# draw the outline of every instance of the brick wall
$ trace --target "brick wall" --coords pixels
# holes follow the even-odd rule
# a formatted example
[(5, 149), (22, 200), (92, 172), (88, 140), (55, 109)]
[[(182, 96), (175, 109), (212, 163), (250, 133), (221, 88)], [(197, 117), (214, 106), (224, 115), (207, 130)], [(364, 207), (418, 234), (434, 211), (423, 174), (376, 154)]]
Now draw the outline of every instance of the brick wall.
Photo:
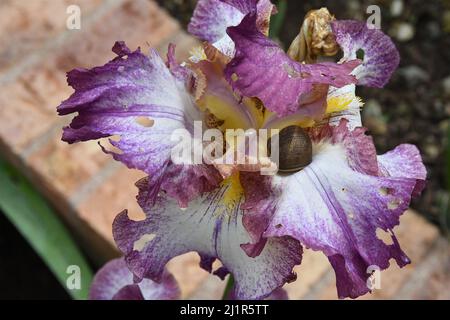
[[(143, 174), (134, 170), (129, 170), (102, 153), (95, 142), (69, 145), (60, 141), (62, 126), (71, 120), (57, 116), (55, 107), (73, 91), (66, 85), (65, 72), (76, 67), (91, 67), (105, 63), (114, 56), (110, 49), (116, 40), (125, 40), (132, 50), (139, 46), (144, 50), (150, 47), (156, 47), (164, 54), (169, 42), (177, 43), (179, 59), (187, 58), (188, 49), (197, 43), (182, 30), (177, 22), (151, 0), (37, 0), (31, 1), (5, 0), (0, 5), (0, 79), (0, 152), (24, 172), (52, 203), (74, 232), (78, 240), (94, 261), (101, 263), (118, 254), (112, 240), (111, 225), (115, 214), (128, 207), (132, 217), (139, 218), (142, 214), (135, 201), (136, 189), (132, 186)], [(437, 230), (413, 212), (408, 212), (402, 219), (402, 223), (397, 232), (405, 250), (414, 262), (400, 273), (394, 265), (382, 275), (382, 289), (365, 298), (450, 298), (450, 278), (449, 274), (450, 254), (448, 243), (440, 237)], [(298, 268), (299, 280), (286, 286), (291, 298), (295, 299), (336, 298), (334, 275), (326, 258), (320, 253), (306, 251), (302, 265)], [(196, 254), (188, 254), (171, 260), (169, 268), (181, 283), (183, 298), (220, 298), (224, 283), (198, 268), (198, 258)], [(81, 9), (81, 30), (67, 30), (66, 25), (66, 9), (69, 4), (78, 4)]]

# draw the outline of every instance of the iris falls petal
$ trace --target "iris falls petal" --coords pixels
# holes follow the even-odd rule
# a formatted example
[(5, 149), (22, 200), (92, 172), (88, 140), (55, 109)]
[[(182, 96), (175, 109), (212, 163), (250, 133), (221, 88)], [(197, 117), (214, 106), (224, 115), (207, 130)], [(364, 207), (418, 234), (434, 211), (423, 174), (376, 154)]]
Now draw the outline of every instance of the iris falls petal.
[[(314, 139), (314, 151), (313, 162), (303, 170), (293, 175), (274, 177), (273, 188), (278, 189), (280, 195), (273, 200), (278, 204), (273, 217), (263, 237), (290, 236), (298, 240), (307, 247), (325, 252), (336, 273), (338, 295), (342, 298), (347, 297), (355, 298), (370, 291), (366, 282), (370, 275), (369, 267), (374, 266), (382, 270), (388, 268), (390, 259), (394, 258), (399, 266), (403, 266), (411, 262), (402, 250), (392, 230), (399, 222), (399, 217), (408, 207), (413, 195), (417, 195), (416, 188), (417, 181), (425, 181), (425, 174), (420, 156), (413, 150), (398, 150), (381, 157), (381, 167), (392, 174), (376, 175), (375, 165), (368, 166), (366, 161), (355, 161), (355, 159), (368, 159), (366, 155), (355, 155), (355, 144), (348, 139), (354, 139), (358, 131), (353, 131), (352, 135), (343, 135), (341, 130), (347, 126), (331, 127), (332, 135), (324, 135), (320, 140)], [(386, 158), (398, 157), (399, 162), (408, 164), (402, 169), (396, 167), (382, 167)], [(385, 232), (390, 239), (387, 244), (377, 236)], [(420, 168), (414, 175), (406, 173), (409, 168)], [(365, 142), (362, 137), (359, 142)], [(364, 153), (364, 147), (359, 151)], [(371, 157), (374, 162), (378, 159)]]
[(251, 258), (241, 249), (241, 244), (250, 242), (250, 238), (242, 223), (243, 212), (240, 207), (242, 199), (242, 190), (236, 177), (221, 185), (222, 187), (191, 202), (187, 209), (180, 209), (175, 202), (160, 194), (154, 207), (148, 207), (146, 199), (148, 193), (145, 180), (138, 184), (140, 191), (138, 200), (148, 217), (142, 221), (133, 221), (129, 219), (126, 212), (121, 213), (116, 219), (113, 226), (113, 232), (117, 245), (125, 255), (128, 266), (138, 278), (149, 278), (158, 281), (163, 273), (164, 267), (171, 258), (192, 251), (198, 252), (202, 258), (202, 266), (211, 272), (213, 260), (219, 259), (224, 266), (214, 272), (223, 278), (229, 271), (234, 276), (235, 282), (233, 297), (240, 299), (256, 299), (265, 297), (288, 281), (295, 279), (292, 268), (301, 261), (301, 247), (297, 241), (289, 237), (276, 237), (268, 239), (264, 248), (257, 257)]

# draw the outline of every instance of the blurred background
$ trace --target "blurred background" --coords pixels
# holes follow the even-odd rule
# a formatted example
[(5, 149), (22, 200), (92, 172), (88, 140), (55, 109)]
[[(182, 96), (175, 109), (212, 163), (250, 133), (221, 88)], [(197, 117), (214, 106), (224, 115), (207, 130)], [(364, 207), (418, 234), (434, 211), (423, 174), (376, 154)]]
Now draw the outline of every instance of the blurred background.
[[(93, 273), (107, 260), (118, 255), (112, 240), (111, 223), (116, 214), (127, 207), (136, 218), (142, 214), (135, 202), (136, 189), (131, 187), (143, 174), (127, 169), (102, 153), (95, 142), (69, 146), (60, 141), (61, 128), (71, 120), (56, 117), (56, 106), (73, 92), (65, 83), (65, 72), (77, 67), (91, 67), (103, 64), (114, 57), (110, 49), (116, 40), (125, 40), (132, 49), (154, 47), (165, 53), (169, 42), (177, 44), (178, 59), (187, 59), (190, 48), (199, 43), (185, 32), (197, 0), (0, 0), (0, 102), (0, 299), (56, 299), (85, 298)], [(415, 143), (421, 151), (428, 170), (428, 184), (421, 198), (415, 201), (397, 231), (400, 241), (414, 263), (401, 272), (394, 266), (383, 274), (386, 287), (365, 298), (450, 299), (450, 253), (448, 243), (450, 224), (450, 152), (448, 146), (450, 134), (450, 0), (317, 1), (276, 1), (280, 13), (272, 19), (270, 36), (286, 49), (298, 33), (303, 18), (308, 11), (325, 6), (339, 19), (367, 20), (366, 7), (376, 4), (381, 8), (381, 28), (393, 38), (401, 54), (401, 65), (385, 89), (359, 88), (357, 93), (364, 101), (363, 122), (373, 136), (379, 153), (383, 153), (402, 143)], [(333, 274), (323, 256), (307, 251), (296, 282), (286, 287), (292, 299), (336, 298)], [(172, 260), (169, 267), (180, 282), (184, 298), (219, 298), (224, 284), (197, 268), (198, 258), (195, 254), (188, 254)], [(79, 283), (70, 276), (78, 276), (66, 268), (78, 265), (81, 274)], [(80, 15), (80, 26), (67, 22), (78, 10)]]

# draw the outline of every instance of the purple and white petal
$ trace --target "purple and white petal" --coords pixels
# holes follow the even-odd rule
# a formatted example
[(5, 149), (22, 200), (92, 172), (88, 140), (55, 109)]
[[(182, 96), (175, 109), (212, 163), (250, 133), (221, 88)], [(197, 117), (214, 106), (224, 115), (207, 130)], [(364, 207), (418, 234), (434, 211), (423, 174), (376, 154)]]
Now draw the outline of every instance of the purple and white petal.
[(171, 43), (170, 43), (168, 47), (167, 60), (167, 66), (171, 72), (180, 82), (185, 83), (188, 88), (186, 88), (192, 90), (192, 88), (188, 87), (192, 84), (193, 73), (186, 65), (178, 63), (175, 56), (176, 45)]
[[(403, 169), (394, 171), (399, 175), (390, 177), (373, 175), (365, 172), (368, 167), (354, 162), (353, 146), (345, 141), (353, 138), (345, 135), (333, 128), (335, 139), (314, 140), (313, 162), (303, 170), (293, 175), (275, 177), (272, 184), (281, 194), (277, 200), (277, 207), (269, 226), (263, 237), (290, 236), (298, 240), (306, 247), (324, 252), (328, 257), (336, 273), (338, 296), (342, 298), (348, 297), (355, 298), (370, 291), (366, 281), (370, 275), (370, 267), (374, 266), (382, 270), (388, 268), (390, 259), (394, 258), (400, 267), (411, 262), (401, 249), (392, 229), (399, 223), (399, 217), (408, 207), (416, 185), (416, 180), (410, 178), (410, 174), (402, 174)], [(391, 239), (390, 243), (386, 243), (376, 236), (381, 232), (386, 232)], [(421, 157), (415, 157), (411, 162), (411, 168), (420, 167)]]
[(363, 63), (355, 70), (355, 74), (358, 79), (358, 85), (362, 85), (381, 88), (385, 86), (398, 66), (400, 59), (399, 53), (391, 39), (379, 29), (369, 29), (366, 22), (349, 20), (338, 20), (331, 23), (337, 42), (343, 50), (344, 54), (343, 60), (347, 61), (355, 59), (359, 50), (364, 53)]
[(198, 252), (202, 258), (202, 267), (210, 271), (214, 260), (219, 259), (224, 266), (214, 272), (222, 278), (228, 272), (234, 275), (236, 285), (232, 295), (239, 299), (259, 299), (267, 296), (286, 282), (296, 278), (292, 271), (293, 267), (300, 263), (302, 249), (298, 242), (289, 237), (277, 237), (268, 239), (266, 245), (258, 257), (250, 258), (241, 248), (241, 244), (250, 242), (250, 238), (242, 223), (243, 212), (240, 208), (242, 194), (235, 182), (225, 182), (222, 187), (191, 202), (188, 208), (181, 210), (177, 203), (160, 194), (154, 207), (147, 207), (147, 192), (145, 180), (138, 184), (140, 191), (138, 200), (148, 217), (142, 221), (133, 221), (128, 218), (126, 211), (118, 215), (113, 226), (113, 232), (116, 243), (125, 256), (129, 267), (138, 278), (151, 278), (158, 282), (167, 262), (174, 257), (192, 251)]
[(394, 149), (382, 155), (378, 156), (378, 162), (380, 170), (380, 174), (384, 176), (393, 177), (409, 178), (415, 180), (416, 184), (414, 189), (413, 196), (417, 198), (425, 187), (426, 183), (427, 172), (421, 158), (420, 152), (415, 145), (407, 144), (403, 144), (398, 146)]
[(148, 279), (144, 279), (138, 283), (134, 283), (133, 279), (133, 275), (128, 268), (123, 258), (119, 258), (110, 261), (101, 268), (95, 276), (91, 285), (89, 296), (89, 300), (172, 300), (180, 298), (180, 291), (176, 281), (172, 275), (165, 270), (163, 273), (160, 284)]
[[(74, 94), (58, 107), (59, 114), (64, 115), (79, 112), (70, 125), (64, 129), (63, 140), (70, 143), (95, 139), (111, 136), (118, 136), (120, 140), (110, 139), (110, 143), (119, 150), (118, 152), (103, 150), (131, 168), (141, 169), (152, 177), (151, 184), (155, 187), (154, 194), (158, 191), (168, 167), (171, 163), (171, 151), (178, 142), (171, 138), (175, 130), (186, 130), (187, 134), (192, 134), (195, 120), (202, 120), (202, 114), (196, 107), (186, 87), (185, 78), (186, 69), (176, 64), (173, 45), (169, 51), (169, 69), (155, 50), (151, 50), (149, 56), (142, 54), (139, 49), (132, 52), (121, 42), (117, 42), (112, 50), (119, 56), (107, 64), (90, 70), (76, 69), (68, 73), (68, 82), (75, 90)], [(184, 168), (188, 170), (195, 170), (193, 166)]]
[(228, 27), (235, 26), (239, 24), (247, 13), (254, 11), (257, 12), (257, 17), (258, 29), (263, 33), (268, 34), (270, 17), (275, 11), (275, 6), (268, 0), (199, 0), (195, 9), (188, 28), (189, 32), (201, 39), (209, 42), (226, 55), (230, 57), (234, 56), (234, 44), (231, 38), (227, 35), (226, 31)]
[(366, 135), (367, 129), (363, 127), (359, 127), (349, 131), (348, 124), (348, 120), (342, 119), (337, 126), (330, 126), (316, 127), (310, 130), (309, 134), (313, 142), (318, 145), (324, 142), (330, 143), (334, 145), (338, 144), (344, 147), (349, 167), (353, 170), (365, 174), (378, 176), (379, 170), (376, 151), (372, 137)]
[(188, 206), (189, 202), (205, 193), (212, 191), (218, 187), (223, 180), (221, 174), (211, 165), (199, 164), (201, 165), (176, 165), (172, 164), (168, 166), (161, 184), (160, 189), (167, 193), (170, 197), (177, 200), (180, 207), (184, 208)]
[(273, 41), (257, 30), (256, 23), (256, 18), (255, 14), (248, 14), (238, 26), (228, 28), (228, 33), (235, 43), (236, 47), (236, 54), (225, 70), (225, 76), (234, 89), (243, 96), (259, 98), (267, 109), (278, 114), (278, 116), (284, 116), (296, 113), (300, 108), (312, 103), (323, 97), (328, 92), (328, 85), (339, 87), (356, 82), (356, 78), (350, 74), (359, 63), (359, 59), (341, 64), (332, 63), (302, 64), (293, 60)]
[(115, 159), (125, 163), (128, 167), (139, 169), (152, 174), (164, 167), (170, 158), (170, 151), (175, 143), (170, 139), (173, 131), (177, 129), (184, 129), (193, 125), (193, 121), (201, 118), (200, 112), (196, 109), (191, 99), (182, 84), (172, 74), (156, 51), (151, 50), (149, 57), (142, 54), (139, 49), (132, 52), (121, 43), (116, 43), (113, 50), (119, 55), (115, 59), (103, 66), (94, 68), (90, 70), (76, 69), (68, 73), (68, 83), (75, 89), (75, 93), (58, 107), (58, 114), (63, 115), (78, 112), (69, 127), (64, 128), (63, 140), (70, 143), (95, 139), (115, 135), (120, 136), (120, 141), (110, 141), (114, 147), (120, 149), (120, 153), (112, 153)]

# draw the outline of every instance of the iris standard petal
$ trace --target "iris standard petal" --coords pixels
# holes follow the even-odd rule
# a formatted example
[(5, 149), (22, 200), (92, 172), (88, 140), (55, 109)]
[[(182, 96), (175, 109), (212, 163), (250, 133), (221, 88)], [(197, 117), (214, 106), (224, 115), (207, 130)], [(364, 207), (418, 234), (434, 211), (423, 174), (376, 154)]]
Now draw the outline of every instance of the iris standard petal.
[(266, 108), (280, 116), (284, 116), (296, 113), (301, 107), (312, 103), (326, 96), (328, 85), (339, 87), (356, 82), (356, 78), (350, 74), (359, 63), (359, 59), (342, 64), (330, 63), (302, 64), (293, 60), (273, 41), (260, 32), (256, 26), (256, 15), (248, 14), (238, 26), (228, 28), (228, 33), (235, 43), (236, 47), (236, 54), (225, 70), (225, 76), (234, 89), (243, 96), (260, 98)]
[(189, 25), (188, 26), (188, 31), (199, 38), (208, 41), (223, 53), (231, 57), (234, 55), (234, 44), (230, 37), (225, 33), (228, 27), (238, 25), (242, 20), (246, 14), (253, 11), (257, 12), (257, 17), (258, 29), (264, 34), (268, 35), (270, 16), (276, 11), (275, 7), (269, 0), (199, 0), (195, 9)]
[(348, 61), (356, 58), (359, 50), (364, 55), (362, 64), (355, 70), (355, 74), (358, 79), (358, 84), (373, 87), (381, 88), (385, 86), (398, 66), (400, 59), (399, 53), (391, 39), (379, 29), (369, 29), (366, 22), (349, 20), (338, 20), (331, 23), (333, 31), (336, 37), (336, 40), (344, 52), (344, 60)]

